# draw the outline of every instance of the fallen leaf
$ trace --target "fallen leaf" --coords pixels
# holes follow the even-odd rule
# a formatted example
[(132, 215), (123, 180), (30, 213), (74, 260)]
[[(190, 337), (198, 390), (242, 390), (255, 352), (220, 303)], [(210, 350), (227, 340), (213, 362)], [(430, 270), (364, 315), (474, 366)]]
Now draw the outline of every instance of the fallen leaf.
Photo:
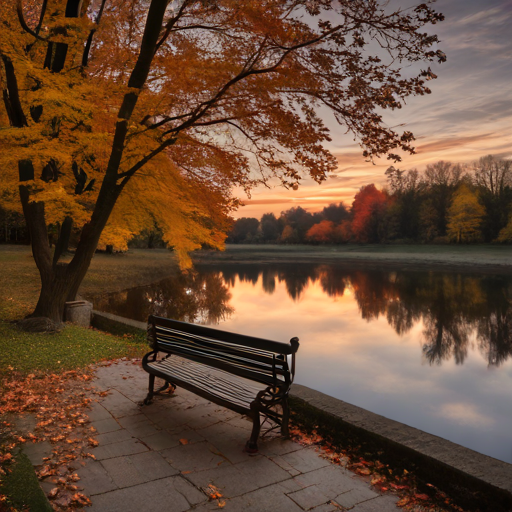
[(181, 445), (185, 445), (189, 444), (189, 443), (188, 439), (183, 438), (179, 440), (179, 442)]
[(56, 488), (52, 488), (48, 494), (49, 499), (55, 499), (57, 496), (60, 490), (58, 487), (54, 487)]
[(404, 497), (398, 501), (396, 505), (399, 507), (402, 507), (406, 505), (410, 502), (410, 497), (406, 496)]

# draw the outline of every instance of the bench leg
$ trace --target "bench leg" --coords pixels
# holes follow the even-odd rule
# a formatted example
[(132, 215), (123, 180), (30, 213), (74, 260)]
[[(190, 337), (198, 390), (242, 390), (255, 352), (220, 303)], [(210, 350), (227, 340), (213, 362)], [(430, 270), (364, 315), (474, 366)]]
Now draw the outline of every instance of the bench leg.
[(259, 408), (256, 402), (252, 402), (251, 407), (253, 426), (250, 438), (245, 447), (245, 451), (248, 453), (258, 453), (258, 448), (257, 443), (260, 432), (261, 425), (260, 421), (260, 417)]
[(283, 411), (281, 429), (281, 433), (284, 438), (289, 438), (289, 416), (290, 412), (287, 397), (283, 398), (282, 407)]
[(143, 402), (144, 405), (148, 405), (152, 403), (152, 401), (154, 393), (154, 389), (155, 375), (151, 374), (149, 374), (149, 391), (146, 397)]

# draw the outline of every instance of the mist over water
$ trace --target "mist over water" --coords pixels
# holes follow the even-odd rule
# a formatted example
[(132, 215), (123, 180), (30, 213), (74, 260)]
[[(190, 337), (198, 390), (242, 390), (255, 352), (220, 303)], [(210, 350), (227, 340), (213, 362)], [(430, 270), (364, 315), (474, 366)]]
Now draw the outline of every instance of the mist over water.
[(353, 404), (440, 436), (507, 462), (512, 460), (512, 276), (416, 271), (362, 270), (342, 264), (301, 264), (221, 264), (197, 266), (195, 272), (117, 293), (98, 297), (93, 301), (96, 309), (143, 321), (151, 314), (217, 326), (222, 329), (282, 341), (298, 335), (301, 344), (297, 356), (296, 381)]

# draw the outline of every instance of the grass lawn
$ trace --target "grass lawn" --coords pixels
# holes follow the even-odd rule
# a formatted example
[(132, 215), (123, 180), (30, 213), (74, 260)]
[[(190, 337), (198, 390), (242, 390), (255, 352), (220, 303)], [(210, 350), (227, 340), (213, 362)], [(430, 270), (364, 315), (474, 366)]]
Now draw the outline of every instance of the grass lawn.
[(25, 510), (37, 512), (52, 512), (53, 510), (40, 486), (31, 462), (25, 454), (21, 451), (15, 457), (11, 472), (6, 475), (0, 485), (0, 493), (8, 496), (12, 506), (19, 510)]
[[(69, 325), (58, 334), (33, 334), (19, 331), (12, 322), (22, 318), (32, 311), (37, 301), (40, 286), (38, 273), (29, 246), (0, 246), (0, 377), (15, 373), (25, 375), (36, 372), (55, 372), (84, 367), (99, 360), (125, 357), (139, 357), (147, 351), (147, 345), (144, 338), (120, 337), (97, 331)], [(179, 270), (173, 254), (165, 250), (133, 250), (126, 254), (116, 255), (99, 254), (94, 257), (89, 271), (80, 290), (80, 294), (86, 297), (96, 294), (120, 290), (147, 283), (170, 276)]]

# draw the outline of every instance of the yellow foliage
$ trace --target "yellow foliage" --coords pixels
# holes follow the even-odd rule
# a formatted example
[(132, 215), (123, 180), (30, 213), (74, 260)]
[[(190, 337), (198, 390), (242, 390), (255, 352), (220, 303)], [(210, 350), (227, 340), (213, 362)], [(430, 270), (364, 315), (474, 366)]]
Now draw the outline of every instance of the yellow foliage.
[(478, 201), (477, 195), (469, 189), (466, 184), (462, 184), (455, 193), (450, 207), (448, 211), (448, 216), (447, 233), (450, 239), (460, 242), (467, 242), (480, 240), (481, 235), (481, 225), (482, 219), (485, 213), (485, 209)]
[(504, 243), (508, 242), (512, 242), (512, 215), (510, 215), (507, 225), (503, 228), (501, 229), (497, 238), (495, 241)]

